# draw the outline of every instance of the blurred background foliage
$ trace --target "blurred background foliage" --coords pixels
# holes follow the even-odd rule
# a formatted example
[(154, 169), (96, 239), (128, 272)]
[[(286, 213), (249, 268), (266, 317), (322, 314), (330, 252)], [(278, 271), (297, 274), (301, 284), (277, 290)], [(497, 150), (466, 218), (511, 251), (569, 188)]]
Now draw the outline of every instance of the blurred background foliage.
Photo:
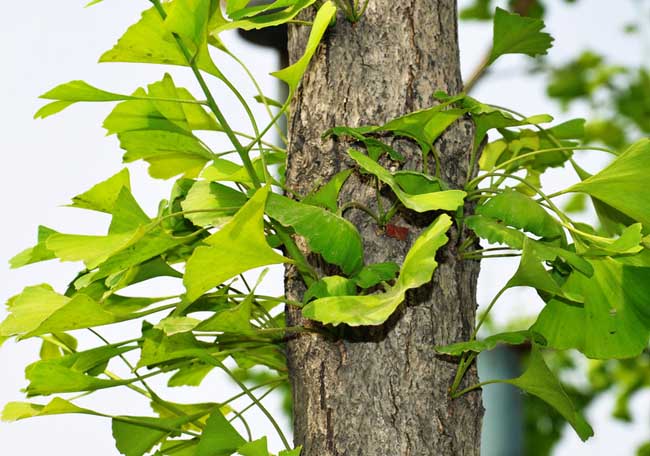
[[(606, 57), (597, 50), (598, 41), (593, 41), (594, 48), (583, 50), (573, 57), (558, 64), (551, 64), (547, 58), (538, 58), (526, 69), (529, 75), (542, 75), (546, 82), (546, 96), (565, 112), (575, 105), (586, 106), (590, 114), (585, 127), (587, 143), (604, 145), (616, 149), (622, 149), (635, 138), (650, 135), (650, 69), (643, 66), (624, 66)], [(547, 363), (563, 381), (565, 389), (575, 404), (582, 412), (600, 396), (607, 393), (615, 396), (614, 406), (611, 412), (612, 419), (628, 422), (633, 420), (629, 404), (642, 389), (650, 387), (650, 353), (647, 349), (640, 357), (633, 359), (600, 361), (584, 359), (572, 352), (548, 352)], [(547, 456), (552, 454), (566, 424), (561, 416), (536, 397), (525, 395), (522, 400), (524, 421), (523, 451), (526, 456)], [(475, 0), (460, 10), (460, 21), (491, 21), (495, 6), (503, 6), (501, 2), (490, 0)], [(508, 9), (522, 15), (544, 19), (550, 2), (541, 0), (509, 0)], [(641, 14), (636, 21), (624, 25), (620, 33), (633, 35), (640, 40), (644, 39), (641, 33), (650, 23), (650, 16)], [(587, 199), (582, 195), (570, 199), (565, 208), (569, 212), (581, 212), (587, 209)], [(638, 447), (637, 456), (650, 456), (650, 440)], [(639, 4), (639, 10), (647, 12), (646, 0), (628, 0)], [(525, 362), (526, 346), (516, 351), (521, 363)], [(591, 1), (587, 0), (562, 0), (566, 4)], [(490, 78), (490, 73), (484, 73), (479, 78)], [(611, 2), (611, 8), (616, 8), (616, 2)], [(497, 333), (505, 328), (494, 328)]]

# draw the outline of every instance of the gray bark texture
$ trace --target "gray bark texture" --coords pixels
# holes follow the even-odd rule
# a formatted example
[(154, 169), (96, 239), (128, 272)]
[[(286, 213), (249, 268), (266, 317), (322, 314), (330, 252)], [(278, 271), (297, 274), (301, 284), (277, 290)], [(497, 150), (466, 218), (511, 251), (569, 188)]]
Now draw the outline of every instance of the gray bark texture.
[[(395, 315), (380, 327), (334, 328), (335, 338), (306, 333), (295, 336), (288, 344), (288, 360), (293, 390), (295, 443), (304, 446), (302, 456), (479, 455), (482, 412), (480, 392), (473, 392), (453, 401), (448, 394), (457, 366), (457, 360), (436, 355), (432, 346), (469, 339), (475, 318), (478, 263), (458, 259), (455, 249), (465, 234), (451, 231), (449, 244), (438, 254), (439, 265), (431, 284), (411, 293)], [(321, 140), (321, 134), (332, 126), (380, 125), (395, 117), (435, 104), (431, 94), (440, 89), (455, 94), (462, 90), (457, 41), (457, 13), (455, 0), (371, 0), (361, 22), (352, 24), (339, 15), (336, 25), (328, 31), (311, 64), (293, 104), (289, 124), (287, 186), (303, 196), (338, 172), (354, 165), (344, 152), (353, 144), (338, 140)], [(366, 264), (388, 261), (401, 263), (415, 238), (437, 215), (400, 211), (390, 223), (409, 229), (406, 241), (391, 237), (364, 212), (352, 208), (344, 214), (358, 228), (364, 240)], [(460, 187), (464, 181), (474, 128), (466, 118), (458, 122), (435, 143), (441, 157), (443, 178), (453, 187)], [(354, 173), (343, 187), (339, 203), (355, 201), (377, 209), (376, 183), (370, 176)], [(404, 164), (383, 159), (382, 164), (391, 169), (418, 169), (422, 164), (420, 150), (407, 140), (397, 140), (391, 144), (408, 158)], [(289, 32), (289, 53), (291, 62), (302, 56), (308, 35), (307, 27), (292, 27)], [(285, 289), (290, 299), (301, 300), (305, 287), (294, 267), (287, 268)], [(302, 318), (299, 309), (288, 309), (288, 324), (317, 325)], [(389, 189), (381, 188), (381, 199), (385, 208), (395, 200)], [(310, 260), (322, 273), (336, 273), (311, 256)], [(477, 382), (476, 369), (469, 370), (464, 384)]]

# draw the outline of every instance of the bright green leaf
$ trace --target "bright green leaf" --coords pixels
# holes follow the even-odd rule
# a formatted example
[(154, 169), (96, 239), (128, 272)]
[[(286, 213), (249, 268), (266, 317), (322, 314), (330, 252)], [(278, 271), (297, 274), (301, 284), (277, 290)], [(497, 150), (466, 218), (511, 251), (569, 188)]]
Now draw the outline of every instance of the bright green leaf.
[(443, 213), (417, 239), (409, 251), (401, 268), (400, 275), (394, 287), (390, 288), (387, 292), (363, 296), (346, 296), (328, 297), (312, 301), (303, 308), (303, 315), (308, 318), (328, 324), (337, 325), (341, 323), (345, 323), (351, 326), (368, 325), (380, 325), (389, 318), (403, 301), (407, 290), (420, 287), (430, 280), (438, 264), (435, 260), (435, 252), (449, 241), (446, 234), (451, 225), (451, 218)]
[(43, 107), (35, 114), (35, 118), (43, 118), (60, 111), (77, 102), (108, 102), (126, 100), (132, 98), (129, 96), (108, 92), (94, 87), (81, 80), (75, 80), (58, 86), (40, 96), (40, 98), (47, 99), (55, 101)]
[(493, 40), (493, 44), (489, 60), (490, 64), (503, 54), (525, 54), (534, 57), (534, 56), (546, 54), (548, 50), (552, 45), (553, 39), (549, 34), (541, 31), (545, 26), (543, 20), (518, 15), (507, 11), (500, 8), (496, 8), (494, 19)]
[(434, 210), (455, 210), (464, 203), (465, 192), (460, 190), (447, 190), (429, 193), (410, 195), (401, 188), (393, 175), (387, 170), (370, 158), (352, 149), (348, 149), (348, 153), (359, 165), (363, 170), (374, 175), (381, 181), (390, 186), (393, 191), (400, 200), (407, 208), (420, 212), (424, 212)]
[(64, 399), (55, 397), (49, 403), (44, 405), (25, 402), (10, 402), (6, 404), (2, 412), (2, 421), (10, 422), (34, 417), (54, 415), (65, 414), (79, 414), (100, 415), (92, 410), (79, 407)]
[(154, 446), (158, 444), (166, 437), (170, 435), (180, 435), (180, 425), (188, 421), (188, 417), (167, 418), (120, 416), (112, 419), (112, 432), (116, 446), (120, 453), (126, 456), (143, 456), (148, 453)]
[(198, 181), (192, 185), (185, 199), (181, 204), (183, 211), (185, 211), (184, 217), (191, 221), (195, 225), (203, 227), (209, 226), (218, 227), (230, 219), (247, 200), (244, 194), (236, 190), (221, 184), (215, 182), (203, 181)]
[(491, 243), (505, 244), (514, 249), (522, 249), (524, 240), (526, 236), (520, 231), (510, 228), (495, 220), (479, 215), (474, 215), (465, 218), (466, 225), (476, 233), (479, 237), (487, 240)]
[(523, 286), (532, 287), (540, 291), (548, 293), (552, 295), (563, 295), (563, 292), (559, 285), (554, 281), (550, 273), (546, 270), (542, 264), (542, 259), (536, 255), (533, 245), (534, 241), (524, 237), (523, 250), (519, 266), (512, 278), (508, 282), (506, 286), (509, 288)]
[(190, 331), (194, 329), (201, 321), (194, 318), (188, 317), (166, 317), (153, 327), (162, 330), (166, 336), (171, 336), (176, 334)]
[(591, 279), (581, 274), (571, 274), (563, 287), (567, 292), (584, 296), (584, 306), (580, 307), (555, 299), (549, 300), (531, 329), (541, 334), (547, 339), (549, 347), (559, 349), (576, 348), (590, 358), (623, 358), (637, 356), (647, 346), (650, 334), (650, 308), (647, 303), (650, 292), (650, 268), (628, 265), (607, 257), (590, 260), (595, 271)]
[(553, 238), (562, 236), (563, 232), (561, 224), (535, 201), (529, 197), (519, 192), (512, 190), (508, 190), (490, 198), (487, 202), (476, 209), (476, 213), (485, 216), (502, 221), (509, 226), (521, 229), (545, 238)]
[(242, 456), (271, 456), (268, 450), (267, 440), (266, 437), (263, 437), (254, 441), (248, 442), (242, 446), (236, 452)]
[(285, 82), (289, 87), (291, 93), (295, 92), (321, 40), (331, 21), (335, 16), (336, 12), (336, 8), (331, 0), (327, 0), (319, 9), (312, 26), (304, 54), (293, 65), (273, 73), (272, 75)]
[(239, 333), (246, 334), (252, 332), (252, 326), (250, 322), (252, 310), (252, 295), (248, 295), (242, 302), (235, 306), (217, 312), (211, 317), (197, 325), (196, 331), (211, 331), (229, 333)]
[(353, 279), (360, 288), (370, 288), (382, 282), (394, 280), (400, 268), (396, 263), (390, 262), (383, 263), (376, 263), (365, 266)]
[(572, 186), (566, 191), (575, 192), (583, 192), (607, 204), (646, 226), (650, 226), (650, 201), (647, 197), (645, 190), (647, 186), (647, 171), (650, 167), (650, 139), (643, 139), (632, 145), (603, 170)]
[(352, 172), (351, 168), (338, 173), (334, 176), (324, 185), (319, 189), (303, 198), (301, 202), (307, 204), (323, 207), (331, 211), (336, 213), (338, 209), (338, 199), (341, 188)]
[(572, 426), (580, 438), (584, 441), (593, 435), (593, 431), (591, 427), (573, 405), (570, 398), (565, 392), (560, 383), (555, 377), (546, 364), (539, 349), (533, 345), (526, 370), (522, 376), (503, 382), (511, 384), (545, 401), (561, 414)]
[(118, 134), (120, 146), (125, 152), (123, 159), (127, 163), (142, 159), (150, 164), (149, 173), (154, 178), (167, 179), (182, 174), (186, 177), (194, 177), (198, 175), (208, 161), (214, 157), (211, 152), (196, 136), (161, 130), (140, 130), (138, 131), (130, 131)]
[(460, 342), (444, 346), (436, 346), (435, 349), (437, 352), (454, 356), (459, 356), (466, 352), (473, 352), (478, 353), (496, 348), (497, 345), (505, 344), (510, 345), (521, 345), (537, 339), (540, 344), (544, 342), (540, 336), (528, 330), (518, 331), (500, 333), (488, 337), (483, 340), (474, 340), (466, 342)]
[(215, 410), (207, 421), (207, 425), (200, 438), (200, 441), (195, 456), (229, 456), (246, 443), (246, 442), (223, 415), (220, 410)]
[(23, 292), (9, 299), (7, 303), (9, 314), (6, 318), (0, 325), (0, 336), (6, 337), (24, 334), (32, 331), (39, 327), (41, 323), (57, 310), (65, 305), (70, 299), (57, 293), (48, 285), (43, 284), (41, 285), (26, 287)]
[(297, 202), (283, 196), (275, 194), (269, 194), (266, 209), (269, 216), (277, 220), (284, 225), (292, 227), (297, 233), (305, 238), (311, 250), (322, 255), (327, 262), (340, 266), (346, 274), (354, 274), (363, 266), (363, 252), (362, 239), (356, 228), (348, 221), (341, 217), (322, 208)]
[(311, 284), (303, 296), (303, 302), (308, 302), (313, 299), (318, 299), (331, 296), (349, 296), (355, 294), (356, 290), (356, 285), (353, 280), (343, 277), (334, 275), (336, 276), (327, 276)]
[(38, 229), (37, 244), (33, 247), (28, 248), (11, 258), (10, 263), (11, 268), (18, 268), (30, 264), (42, 261), (50, 260), (56, 258), (56, 254), (47, 248), (46, 244), (49, 237), (57, 233), (56, 231), (44, 226), (39, 226)]
[(187, 289), (187, 300), (193, 301), (206, 291), (241, 273), (254, 268), (274, 264), (283, 263), (289, 260), (271, 249), (265, 239), (263, 223), (264, 208), (268, 193), (268, 187), (264, 187), (256, 192), (254, 196), (240, 209), (230, 222), (204, 241), (210, 246), (203, 246), (196, 248), (187, 262), (184, 283)]
[(97, 184), (87, 191), (72, 198), (72, 202), (71, 207), (81, 208), (98, 211), (106, 213), (112, 213), (115, 203), (119, 196), (120, 192), (123, 187), (129, 190), (131, 188), (129, 171), (126, 167), (118, 173), (104, 181)]
[[(143, 12), (140, 20), (129, 28), (112, 49), (104, 53), (100, 58), (100, 62), (123, 62), (163, 64), (189, 66), (188, 62), (169, 29), (155, 7)], [(198, 50), (198, 55), (195, 60), (199, 68), (219, 78), (223, 77), (221, 73), (214, 65), (209, 55), (207, 47), (207, 23), (206, 23), (205, 38)], [(186, 18), (179, 18), (181, 23), (187, 20), (192, 21), (191, 28), (195, 25), (195, 18)], [(168, 16), (170, 22), (175, 22), (177, 18)]]
[(25, 371), (25, 376), (29, 383), (25, 391), (28, 397), (61, 393), (91, 391), (119, 386), (129, 383), (129, 380), (112, 380), (99, 378), (88, 374), (96, 373), (92, 370), (98, 367), (102, 367), (107, 360), (121, 353), (132, 349), (134, 347), (126, 347), (122, 348), (110, 347), (104, 350), (104, 346), (85, 353), (67, 355), (61, 358), (36, 362), (28, 366)]
[[(293, 19), (303, 10), (315, 3), (315, 0), (278, 0), (270, 4), (260, 4), (229, 14), (231, 18), (237, 19), (231, 22), (224, 21), (217, 24), (210, 32), (213, 37), (224, 31), (233, 29), (250, 30), (259, 29), (276, 26), (287, 23)], [(255, 13), (260, 13), (275, 8), (283, 8), (270, 13), (253, 15)]]

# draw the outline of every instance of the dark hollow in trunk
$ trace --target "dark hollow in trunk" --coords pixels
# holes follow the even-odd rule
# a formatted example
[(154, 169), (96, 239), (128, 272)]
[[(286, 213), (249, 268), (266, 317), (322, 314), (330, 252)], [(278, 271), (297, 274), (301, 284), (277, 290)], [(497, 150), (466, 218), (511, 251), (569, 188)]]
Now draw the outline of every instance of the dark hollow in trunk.
[[(455, 249), (463, 235), (452, 230), (447, 247), (439, 253), (439, 265), (431, 284), (411, 293), (395, 315), (383, 326), (335, 329), (338, 339), (309, 334), (296, 335), (288, 344), (288, 360), (293, 389), (295, 442), (304, 446), (302, 456), (362, 455), (367, 456), (479, 455), (482, 410), (480, 392), (474, 392), (452, 401), (448, 393), (458, 361), (436, 355), (432, 346), (469, 339), (475, 316), (478, 263), (458, 260)], [(371, 0), (365, 15), (358, 23), (352, 24), (339, 15), (336, 25), (327, 32), (292, 106), (289, 128), (287, 185), (302, 196), (338, 172), (353, 165), (345, 152), (350, 143), (321, 138), (322, 132), (336, 125), (380, 125), (395, 117), (435, 104), (432, 95), (438, 89), (454, 94), (462, 89), (458, 53), (456, 4), (454, 0)], [(393, 260), (400, 265), (411, 244), (436, 215), (402, 211), (390, 222), (409, 229), (406, 241), (386, 235), (362, 210), (350, 209), (344, 215), (357, 226), (364, 239), (366, 264)], [(468, 120), (457, 121), (435, 144), (442, 161), (442, 177), (454, 187), (463, 185), (474, 129)], [(340, 204), (353, 200), (374, 208), (378, 207), (373, 179), (354, 173), (342, 190)], [(409, 142), (401, 140), (392, 144), (408, 158), (402, 166), (382, 158), (383, 165), (415, 170), (421, 166), (421, 152)], [(289, 29), (289, 59), (294, 62), (304, 52), (308, 28), (296, 26)], [(300, 301), (305, 288), (294, 267), (286, 269), (286, 292), (289, 298)], [(288, 309), (288, 325), (314, 324), (303, 320), (298, 309)], [(382, 188), (381, 198), (386, 208), (394, 199), (389, 189)], [(471, 369), (465, 383), (476, 383), (476, 372)], [(314, 265), (325, 273), (333, 273), (313, 258)]]

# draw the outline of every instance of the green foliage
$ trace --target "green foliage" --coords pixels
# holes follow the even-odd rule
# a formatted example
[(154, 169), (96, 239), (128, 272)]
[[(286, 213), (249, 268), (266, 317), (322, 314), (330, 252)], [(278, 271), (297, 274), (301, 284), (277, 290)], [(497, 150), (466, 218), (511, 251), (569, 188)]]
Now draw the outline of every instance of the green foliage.
[(400, 274), (394, 286), (390, 287), (383, 293), (368, 295), (342, 296), (333, 296), (317, 299), (308, 303), (303, 309), (303, 315), (311, 319), (334, 325), (344, 323), (351, 326), (370, 325), (378, 325), (387, 320), (404, 300), (407, 290), (419, 287), (430, 281), (433, 274), (438, 264), (435, 259), (435, 252), (449, 241), (446, 234), (451, 225), (451, 219), (446, 215), (441, 215), (418, 237), (409, 251), (400, 270)]
[(526, 54), (530, 56), (545, 54), (552, 45), (553, 38), (547, 33), (541, 32), (544, 27), (543, 21), (537, 19), (519, 16), (518, 14), (512, 14), (498, 7), (494, 16), (494, 31), (493, 46), (489, 59), (489, 63), (493, 62), (499, 57), (505, 54)]
[[(219, 33), (233, 29), (247, 30), (293, 23), (298, 14), (317, 4), (314, 0), (279, 0), (262, 6), (244, 1), (227, 1), (224, 15), (217, 1), (208, 0), (152, 0), (152, 5), (100, 60), (175, 65), (191, 70), (202, 92), (199, 98), (175, 84), (170, 75), (123, 96), (77, 80), (58, 86), (41, 96), (51, 101), (35, 114), (44, 118), (80, 102), (117, 103), (103, 123), (108, 133), (117, 135), (125, 162), (145, 161), (153, 178), (176, 179), (169, 199), (162, 200), (154, 217), (137, 204), (127, 168), (72, 199), (71, 207), (109, 214), (111, 222), (105, 235), (63, 233), (40, 226), (36, 245), (13, 257), (12, 268), (54, 259), (84, 263), (64, 294), (45, 284), (28, 287), (7, 302), (9, 314), (0, 325), (0, 341), (38, 337), (42, 340), (41, 358), (26, 368), (27, 397), (127, 387), (151, 401), (153, 417), (114, 416), (80, 407), (56, 396), (46, 404), (10, 402), (3, 411), (5, 421), (71, 412), (110, 418), (117, 449), (126, 456), (150, 454), (192, 456), (270, 456), (266, 438), (242, 437), (230, 422), (245, 417), (225, 403), (175, 404), (162, 399), (146, 384), (149, 377), (169, 373), (168, 386), (198, 386), (213, 368), (225, 372), (248, 399), (268, 417), (286, 447), (278, 456), (299, 456), (301, 448), (292, 448), (254, 390), (286, 387), (285, 337), (295, 332), (320, 331), (333, 335), (328, 325), (379, 326), (398, 313), (408, 292), (431, 283), (439, 262), (520, 256), (519, 268), (492, 301), (470, 339), (435, 348), (440, 353), (461, 357), (458, 374), (450, 389), (452, 398), (482, 385), (459, 390), (460, 380), (478, 354), (502, 344), (533, 345), (528, 367), (522, 376), (505, 381), (545, 401), (585, 439), (593, 433), (540, 353), (575, 349), (589, 357), (609, 360), (639, 356), (647, 348), (650, 335), (650, 239), (650, 206), (645, 195), (645, 177), (650, 166), (648, 139), (624, 147), (629, 129), (617, 133), (614, 122), (590, 123), (577, 119), (553, 125), (551, 115), (526, 116), (481, 102), (465, 94), (450, 96), (438, 91), (435, 106), (395, 118), (379, 126), (337, 126), (323, 133), (339, 142), (351, 140), (358, 149), (347, 151), (356, 168), (342, 171), (304, 197), (286, 197), (272, 191), (284, 185), (273, 167), (285, 163), (286, 150), (264, 142), (264, 136), (287, 111), (304, 75), (338, 9), (332, 1), (320, 2), (302, 57), (292, 65), (272, 74), (290, 87), (288, 99), (276, 103), (260, 92), (254, 99), (266, 106), (272, 120), (260, 129), (248, 103), (214, 63), (210, 49), (244, 64), (224, 46)], [(356, 227), (343, 217), (347, 204), (339, 205), (342, 189), (352, 174), (394, 195), (394, 207), (377, 215), (362, 207), (383, 230), (397, 211), (423, 213), (417, 217), (430, 222), (418, 234), (401, 265), (394, 263), (365, 264), (362, 239)], [(505, 54), (543, 55), (553, 40), (543, 29), (541, 2), (519, 15), (496, 8), (493, 45), (486, 66)], [(533, 287), (546, 305), (530, 328), (477, 339), (482, 323), (505, 290), (514, 287)], [(619, 72), (596, 56), (587, 55), (554, 73), (550, 94), (568, 104), (608, 85)], [(442, 178), (445, 164), (435, 148), (441, 135), (464, 115), (477, 126), (463, 187), (454, 188)], [(259, 294), (243, 274), (265, 277), (255, 269), (284, 263), (295, 265), (307, 289), (303, 302)], [(138, 319), (143, 331), (129, 339), (80, 350), (69, 331), (88, 329)], [(634, 102), (647, 91), (648, 74), (640, 71), (626, 89), (616, 90), (615, 103), (640, 131), (647, 131), (647, 106)], [(206, 74), (219, 79), (238, 99), (251, 121), (252, 134), (233, 130), (213, 95)], [(570, 192), (591, 196), (604, 230), (575, 221), (554, 203), (554, 198)], [(126, 287), (160, 277), (183, 283), (185, 292), (171, 297), (127, 297)], [(578, 182), (549, 196), (541, 188), (546, 171), (569, 165), (577, 172)], [(424, 164), (432, 154), (437, 169), (405, 169), (406, 158), (390, 145), (395, 138), (413, 142), (421, 151)], [(581, 149), (613, 152), (613, 162), (592, 176), (579, 166)], [(302, 315), (323, 325), (285, 327), (281, 304), (302, 308)], [(214, 152), (196, 132), (207, 130), (226, 135), (234, 150)], [(350, 20), (360, 20), (367, 3), (336, 2)], [(491, 17), (489, 1), (480, 0), (463, 14), (474, 19)], [(625, 417), (628, 398), (648, 377), (638, 377), (620, 398), (619, 414)], [(107, 369), (111, 361), (126, 363), (132, 376), (124, 379)], [(613, 151), (589, 145), (593, 138), (618, 149)], [(318, 270), (307, 261), (306, 254), (319, 254)], [(123, 355), (129, 351), (138, 357), (134, 367)], [(255, 366), (265, 368), (263, 377), (248, 372)], [(502, 245), (475, 247), (480, 240)], [(237, 372), (227, 367), (226, 360), (237, 364)], [(235, 152), (240, 160), (223, 158)]]

